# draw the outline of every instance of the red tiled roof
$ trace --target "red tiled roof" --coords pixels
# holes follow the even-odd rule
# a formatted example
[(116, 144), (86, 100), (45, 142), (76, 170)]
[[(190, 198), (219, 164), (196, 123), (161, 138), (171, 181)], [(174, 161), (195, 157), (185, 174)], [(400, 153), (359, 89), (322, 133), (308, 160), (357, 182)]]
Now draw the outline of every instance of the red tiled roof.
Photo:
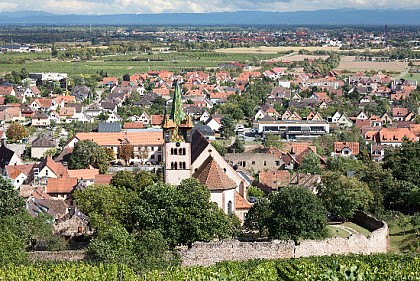
[(259, 173), (259, 179), (260, 183), (268, 187), (273, 188), (281, 187), (286, 186), (289, 184), (290, 180), (290, 172), (286, 170), (264, 170)]
[(359, 153), (359, 143), (357, 142), (335, 142), (334, 145), (334, 152), (340, 154), (343, 149), (347, 147), (348, 148), (351, 150), (353, 156), (354, 155), (358, 155)]
[(152, 145), (157, 146), (163, 144), (163, 136), (162, 132), (127, 132), (126, 134), (122, 132), (108, 133), (110, 132), (93, 132), (91, 133), (77, 133), (76, 138), (80, 140), (91, 140), (95, 142), (101, 146), (119, 146), (123, 140), (127, 137), (130, 144), (135, 146), (148, 145)]
[(164, 115), (160, 114), (161, 115), (151, 115), (151, 125), (162, 125), (163, 123)]
[(68, 170), (68, 173), (69, 177), (74, 178), (85, 180), (95, 179), (96, 175), (99, 175), (99, 170), (97, 169), (78, 169), (76, 170)]
[(383, 128), (377, 133), (376, 138), (376, 142), (380, 143), (385, 142), (393, 142), (398, 143), (402, 142), (405, 137), (409, 140), (414, 141), (416, 140), (416, 136), (407, 128)]
[(140, 129), (144, 127), (144, 126), (143, 122), (125, 122), (123, 128), (126, 129)]
[(211, 190), (224, 190), (237, 188), (235, 182), (226, 175), (225, 171), (223, 171), (219, 164), (210, 156), (202, 165), (197, 171), (194, 176), (196, 178), (203, 184), (207, 186)]
[(46, 191), (47, 194), (53, 194), (58, 193), (65, 194), (70, 193), (77, 184), (78, 182), (77, 178), (49, 178), (47, 182)]
[(251, 204), (246, 200), (236, 191), (235, 192), (235, 209), (249, 209), (251, 208)]
[(102, 175), (96, 175), (95, 178), (94, 183), (98, 185), (106, 185), (110, 184), (110, 183), (112, 179), (113, 175), (108, 174), (104, 174)]

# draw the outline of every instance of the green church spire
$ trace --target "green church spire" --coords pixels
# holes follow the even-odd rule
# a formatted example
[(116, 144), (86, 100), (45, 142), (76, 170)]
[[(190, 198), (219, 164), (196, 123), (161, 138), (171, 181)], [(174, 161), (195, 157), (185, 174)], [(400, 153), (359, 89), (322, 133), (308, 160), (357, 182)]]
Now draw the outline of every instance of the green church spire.
[(184, 113), (182, 101), (181, 96), (181, 91), (180, 86), (177, 81), (175, 88), (175, 92), (173, 98), (171, 115), (170, 117), (174, 122), (176, 126), (179, 126), (185, 119), (185, 113)]

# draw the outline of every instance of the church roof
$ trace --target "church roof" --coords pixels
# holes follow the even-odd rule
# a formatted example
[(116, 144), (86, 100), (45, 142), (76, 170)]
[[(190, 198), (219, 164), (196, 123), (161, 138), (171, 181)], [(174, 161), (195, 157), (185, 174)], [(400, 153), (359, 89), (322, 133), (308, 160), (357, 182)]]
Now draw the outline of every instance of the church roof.
[(191, 150), (191, 163), (195, 163), (194, 162), (200, 155), (208, 145), (209, 143), (207, 139), (205, 137), (199, 130), (195, 130), (192, 135)]
[(6, 165), (8, 165), (14, 154), (14, 152), (6, 147), (4, 146), (0, 146), (0, 168), (5, 168)]
[(201, 183), (205, 185), (211, 190), (223, 190), (232, 189), (236, 188), (236, 183), (227, 176), (225, 172), (215, 160), (210, 156), (202, 165), (193, 176), (198, 179)]

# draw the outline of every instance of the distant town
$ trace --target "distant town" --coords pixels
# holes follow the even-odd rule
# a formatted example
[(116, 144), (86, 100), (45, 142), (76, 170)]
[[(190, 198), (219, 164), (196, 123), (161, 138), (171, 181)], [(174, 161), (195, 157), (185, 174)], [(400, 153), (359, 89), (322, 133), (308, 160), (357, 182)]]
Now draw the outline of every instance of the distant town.
[[(223, 28), (72, 26), (37, 27), (3, 26), (0, 30), (0, 137), (0, 207), (0, 224), (6, 231), (0, 250), (0, 264), (53, 261), (87, 261), (128, 267), (118, 269), (139, 278), (154, 278), (153, 270), (162, 271), (179, 266), (199, 265), (211, 271), (216, 262), (258, 259), (273, 259), (287, 272), (287, 258), (301, 258), (298, 262), (314, 262), (303, 257), (347, 254), (337, 257), (345, 268), (356, 262), (352, 255), (370, 254), (391, 264), (401, 258), (391, 254), (410, 253), (416, 257), (406, 262), (406, 267), (418, 272), (420, 245), (420, 162), (420, 30), (415, 27), (354, 27)], [(371, 274), (358, 263), (358, 274)], [(256, 280), (249, 274), (237, 280)], [(163, 280), (171, 280), (171, 272), (161, 276)], [(362, 258), (358, 262), (377, 266)], [(79, 270), (69, 265), (69, 273)], [(388, 280), (403, 280), (397, 275)]]

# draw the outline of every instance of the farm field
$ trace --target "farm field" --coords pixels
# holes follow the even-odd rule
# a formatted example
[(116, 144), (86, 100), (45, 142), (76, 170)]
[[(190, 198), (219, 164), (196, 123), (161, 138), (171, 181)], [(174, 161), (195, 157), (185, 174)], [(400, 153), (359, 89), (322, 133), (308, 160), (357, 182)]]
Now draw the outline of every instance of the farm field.
[(360, 71), (375, 70), (377, 71), (382, 70), (396, 72), (404, 72), (408, 66), (408, 62), (391, 61), (387, 62), (367, 61), (355, 61), (353, 56), (345, 56), (341, 58), (341, 62), (337, 68), (339, 70)]
[(174, 53), (154, 53), (150, 54), (142, 53), (137, 53), (117, 55), (111, 55), (99, 57), (95, 57), (88, 61), (78, 61), (51, 59), (50, 53), (22, 54), (0, 54), (0, 74), (3, 75), (12, 71), (19, 71), (24, 67), (30, 72), (64, 72), (68, 73), (70, 77), (79, 74), (94, 74), (101, 70), (106, 71), (109, 76), (121, 76), (127, 73), (132, 74), (152, 70), (164, 70), (177, 71), (198, 69), (216, 67), (222, 63), (234, 61), (243, 62), (248, 62), (257, 59), (262, 60), (271, 59), (277, 55), (267, 54), (229, 54), (210, 52), (178, 52)]
[[(342, 50), (338, 47), (309, 47), (298, 46), (294, 47), (269, 47), (263, 46), (261, 47), (253, 47), (249, 48), (245, 47), (230, 48), (216, 49), (215, 52), (228, 53), (251, 53), (256, 54), (260, 53), (273, 54), (284, 52), (291, 52), (289, 51), (297, 52), (303, 49), (311, 52), (316, 51), (326, 51), (341, 52), (339, 51), (346, 52), (350, 50)], [(373, 52), (377, 52), (383, 49), (370, 49), (367, 51)], [(351, 51), (363, 52), (367, 49), (355, 49)]]

